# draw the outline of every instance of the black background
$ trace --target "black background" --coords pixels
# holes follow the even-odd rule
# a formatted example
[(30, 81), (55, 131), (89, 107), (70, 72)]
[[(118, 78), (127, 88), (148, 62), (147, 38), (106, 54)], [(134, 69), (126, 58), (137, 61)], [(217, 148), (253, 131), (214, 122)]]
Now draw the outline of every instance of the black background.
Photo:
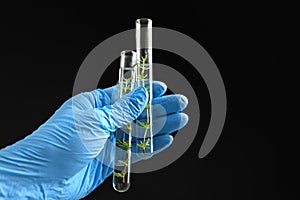
[[(133, 28), (135, 19), (142, 17), (150, 17), (156, 26), (177, 30), (195, 39), (207, 50), (217, 65), (225, 83), (228, 101), (228, 110), (226, 122), (221, 138), (211, 153), (203, 159), (199, 159), (197, 155), (209, 121), (209, 100), (207, 91), (200, 75), (194, 72), (187, 62), (167, 52), (155, 51), (154, 60), (172, 66), (188, 77), (200, 100), (201, 116), (200, 129), (194, 142), (181, 158), (166, 168), (150, 173), (133, 175), (132, 188), (124, 194), (118, 194), (111, 188), (111, 177), (84, 199), (151, 199), (166, 195), (170, 199), (186, 198), (197, 199), (276, 199), (293, 194), (293, 190), (282, 192), (290, 186), (284, 179), (281, 158), (283, 154), (281, 148), (284, 136), (278, 114), (283, 109), (278, 103), (287, 93), (283, 86), (279, 84), (282, 80), (281, 71), (282, 65), (281, 61), (283, 45), (283, 31), (288, 29), (287, 25), (292, 15), (282, 14), (287, 9), (281, 5), (244, 4), (222, 5), (206, 5), (195, 1), (176, 3), (175, 1), (167, 3), (150, 1), (138, 2), (130, 1), (103, 3), (64, 3), (51, 1), (51, 3), (16, 3), (1, 5), (0, 50), (1, 123), (0, 130), (0, 148), (13, 143), (29, 134), (52, 115), (55, 110), (66, 100), (71, 97), (74, 80), (81, 63), (91, 50), (105, 39), (120, 32)], [(116, 82), (112, 77), (101, 79), (99, 87), (106, 87)]]

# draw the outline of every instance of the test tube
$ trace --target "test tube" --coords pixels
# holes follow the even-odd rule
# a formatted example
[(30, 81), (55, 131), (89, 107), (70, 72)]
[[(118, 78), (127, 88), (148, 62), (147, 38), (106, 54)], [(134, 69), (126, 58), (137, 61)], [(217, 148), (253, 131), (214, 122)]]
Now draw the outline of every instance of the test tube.
[(138, 86), (144, 86), (149, 93), (149, 101), (146, 106), (145, 110), (146, 114), (146, 120), (142, 121), (137, 120), (137, 125), (144, 129), (138, 128), (138, 130), (143, 130), (142, 133), (136, 133), (137, 137), (136, 146), (137, 150), (136, 151), (138, 156), (147, 158), (152, 155), (153, 151), (153, 143), (152, 120), (152, 108), (151, 104), (152, 100), (152, 20), (146, 18), (136, 19), (136, 43), (137, 65), (137, 82)]
[[(120, 192), (124, 192), (128, 190), (130, 186), (131, 159), (131, 145), (133, 126), (132, 122), (120, 128), (116, 133), (116, 138), (115, 155), (114, 164), (113, 183), (113, 187), (116, 191)], [(136, 57), (136, 53), (133, 51), (126, 50), (121, 52), (120, 66), (119, 73), (119, 80), (118, 84), (119, 88), (119, 98), (125, 95), (131, 91), (134, 90), (137, 76)]]

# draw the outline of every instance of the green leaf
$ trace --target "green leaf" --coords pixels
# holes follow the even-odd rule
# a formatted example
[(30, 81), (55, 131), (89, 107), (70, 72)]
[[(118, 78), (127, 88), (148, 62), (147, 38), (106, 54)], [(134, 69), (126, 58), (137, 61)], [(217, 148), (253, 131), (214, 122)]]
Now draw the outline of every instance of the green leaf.
[(149, 70), (149, 67), (146, 67), (145, 64), (139, 64), (138, 67), (145, 70)]
[(147, 145), (145, 146), (149, 146), (150, 144), (150, 140), (151, 142), (150, 138), (148, 138), (145, 144)]
[(129, 85), (126, 87), (125, 85), (121, 84), (120, 85), (121, 91), (122, 89), (125, 94), (126, 94), (127, 91), (131, 91), (131, 85)]
[(123, 171), (118, 173), (114, 172), (114, 176), (121, 178), (125, 177), (125, 176), (127, 172), (125, 171)]
[(147, 86), (145, 87), (148, 92), (150, 91), (150, 86)]
[(131, 81), (131, 77), (127, 78), (123, 78), (126, 83), (129, 83)]
[(144, 150), (145, 146), (143, 142), (139, 143), (138, 142), (137, 146), (143, 148)]
[(146, 53), (145, 57), (141, 56), (141, 59), (143, 63), (145, 63), (147, 59), (147, 55), (148, 56)]
[(146, 149), (149, 145), (150, 147), (150, 141), (151, 141), (149, 137), (146, 141), (141, 141), (141, 142), (137, 144), (137, 146), (143, 148), (141, 149)]
[(121, 141), (119, 138), (118, 140), (117, 138), (116, 143), (117, 146), (122, 148), (126, 150), (127, 151), (131, 148), (131, 144), (129, 144), (129, 141)]
[(132, 124), (131, 123), (124, 126), (124, 127), (129, 130), (132, 130)]
[(145, 128), (145, 129), (149, 129), (150, 128), (150, 124), (147, 122), (145, 122), (137, 121), (139, 125)]
[(150, 103), (147, 103), (145, 107), (145, 109), (149, 109), (150, 107)]
[(138, 78), (142, 80), (146, 78), (147, 77), (147, 73), (146, 75), (142, 74), (137, 76), (139, 77)]
[(118, 162), (126, 166), (128, 166), (128, 158), (127, 160), (123, 161), (125, 160), (118, 160)]

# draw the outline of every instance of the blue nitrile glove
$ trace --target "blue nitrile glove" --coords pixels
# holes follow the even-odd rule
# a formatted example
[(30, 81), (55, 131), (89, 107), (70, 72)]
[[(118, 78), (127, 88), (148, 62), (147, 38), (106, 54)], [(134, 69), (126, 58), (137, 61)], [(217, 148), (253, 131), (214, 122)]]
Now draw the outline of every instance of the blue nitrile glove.
[[(22, 140), (5, 148), (0, 150), (0, 199), (78, 199), (82, 198), (88, 194), (100, 184), (112, 173), (112, 168), (114, 156), (114, 146), (112, 145), (115, 139), (114, 132), (120, 127), (137, 118), (143, 111), (148, 99), (148, 95), (144, 87), (140, 87), (125, 96), (110, 106), (110, 100), (111, 93), (114, 87), (103, 90), (99, 89), (89, 92), (82, 93), (73, 97), (62, 105), (49, 120), (42, 125), (34, 132)], [(164, 126), (154, 137), (154, 150), (158, 152), (170, 145), (172, 141), (172, 137), (168, 134), (184, 126), (187, 122), (187, 116), (179, 112), (188, 104), (185, 97), (178, 95), (171, 95), (164, 97), (160, 97), (166, 90), (166, 86), (162, 83), (156, 81), (153, 85), (153, 103), (166, 108), (168, 117)], [(169, 115), (172, 120), (168, 120)]]
[[(167, 90), (167, 86), (163, 83), (158, 81), (154, 81), (153, 84), (152, 116), (152, 128), (154, 137), (153, 144), (154, 142), (154, 155), (160, 152), (167, 147), (172, 143), (173, 137), (169, 134), (178, 130), (185, 126), (188, 121), (188, 116), (180, 111), (185, 109), (188, 103), (188, 99), (184, 96), (179, 94), (162, 96)], [(132, 131), (132, 149), (131, 159), (133, 163), (141, 160), (150, 158), (153, 154), (144, 154), (140, 148), (136, 148), (136, 143), (141, 142), (144, 136), (145, 128), (144, 128), (134, 121)], [(107, 94), (110, 96), (112, 101), (118, 100), (118, 86), (114, 86), (106, 89)], [(142, 122), (146, 121), (146, 111), (144, 110), (137, 120), (138, 121)], [(117, 134), (122, 137), (124, 132), (128, 132), (127, 128), (117, 130)], [(119, 147), (118, 151), (121, 157), (126, 154), (125, 150)], [(139, 149), (139, 152), (136, 151)], [(149, 151), (150, 149), (146, 150)]]

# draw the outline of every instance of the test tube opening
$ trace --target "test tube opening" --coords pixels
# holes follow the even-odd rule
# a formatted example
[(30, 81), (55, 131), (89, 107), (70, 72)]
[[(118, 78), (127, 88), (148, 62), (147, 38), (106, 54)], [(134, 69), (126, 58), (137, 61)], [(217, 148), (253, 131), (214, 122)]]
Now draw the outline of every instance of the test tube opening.
[(135, 67), (136, 63), (136, 52), (135, 52), (131, 50), (125, 50), (121, 52), (120, 65), (121, 68), (131, 68)]
[(153, 27), (152, 26), (152, 20), (147, 18), (139, 18), (141, 19), (137, 19), (136, 22), (136, 28)]

